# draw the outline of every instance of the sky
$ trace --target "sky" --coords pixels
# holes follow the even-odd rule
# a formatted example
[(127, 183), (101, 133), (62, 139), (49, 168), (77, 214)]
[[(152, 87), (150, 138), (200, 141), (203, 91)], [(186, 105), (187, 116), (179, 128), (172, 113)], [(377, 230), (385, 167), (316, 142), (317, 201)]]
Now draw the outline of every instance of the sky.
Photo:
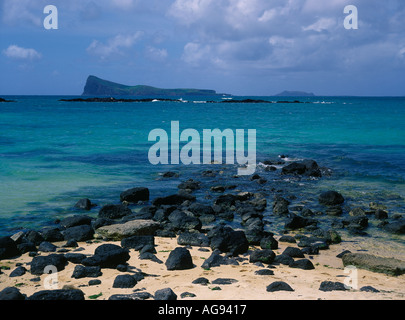
[[(270, 96), (285, 90), (304, 91), (326, 96), (343, 95), (368, 96), (405, 96), (405, 0), (154, 0), (0, 0), (0, 95), (81, 95), (88, 75), (128, 85), (149, 85), (162, 88), (187, 88), (210, 89), (239, 96)], [(50, 20), (50, 13), (55, 17), (55, 12), (43, 11), (49, 4), (57, 8), (57, 29), (46, 28), (46, 22), (55, 27), (56, 19)], [(343, 11), (349, 4), (357, 9), (357, 30), (354, 11)]]

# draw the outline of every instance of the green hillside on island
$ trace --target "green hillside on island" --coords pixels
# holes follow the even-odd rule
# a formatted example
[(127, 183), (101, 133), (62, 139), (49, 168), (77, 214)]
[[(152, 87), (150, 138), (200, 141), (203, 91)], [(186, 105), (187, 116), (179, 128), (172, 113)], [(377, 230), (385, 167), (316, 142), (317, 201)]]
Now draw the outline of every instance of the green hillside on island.
[(150, 86), (142, 85), (131, 86), (120, 84), (105, 80), (99, 78), (94, 76), (89, 76), (84, 89), (83, 96), (211, 96), (218, 95), (215, 90), (193, 89), (166, 89), (158, 88)]

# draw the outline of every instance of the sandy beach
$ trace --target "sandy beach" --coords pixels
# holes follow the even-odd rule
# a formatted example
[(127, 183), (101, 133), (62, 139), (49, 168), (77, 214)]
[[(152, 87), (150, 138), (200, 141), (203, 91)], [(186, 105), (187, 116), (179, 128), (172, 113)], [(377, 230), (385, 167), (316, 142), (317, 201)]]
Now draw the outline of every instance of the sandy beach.
[[(57, 273), (58, 289), (75, 287), (83, 291), (86, 300), (107, 300), (114, 295), (127, 295), (136, 291), (147, 292), (153, 296), (156, 291), (165, 288), (171, 288), (179, 300), (320, 300), (401, 300), (405, 298), (405, 275), (395, 277), (359, 269), (357, 271), (357, 289), (353, 288), (346, 291), (334, 291), (324, 292), (318, 289), (323, 281), (344, 282), (347, 276), (341, 259), (335, 256), (345, 250), (359, 250), (359, 245), (343, 242), (339, 244), (331, 245), (329, 250), (322, 250), (319, 255), (304, 256), (310, 259), (314, 266), (315, 270), (306, 270), (291, 268), (285, 265), (268, 265), (260, 266), (249, 262), (249, 255), (242, 256), (238, 265), (223, 265), (206, 270), (201, 267), (202, 263), (211, 255), (212, 251), (208, 248), (188, 247), (195, 267), (188, 270), (168, 271), (164, 263), (172, 250), (179, 246), (175, 238), (155, 237), (156, 255), (163, 263), (139, 259), (139, 252), (130, 249), (129, 271), (123, 272), (113, 269), (102, 268), (102, 276), (97, 278), (89, 278), (75, 279), (71, 277), (76, 264), (70, 263), (61, 271)], [(27, 253), (18, 258), (10, 260), (4, 260), (0, 262), (3, 272), (0, 276), (0, 291), (7, 287), (17, 287), (21, 293), (28, 296), (45, 289), (44, 284), (48, 275), (42, 275), (39, 281), (31, 281), (35, 276), (29, 272), (30, 268), (28, 264), (32, 259)], [(141, 270), (145, 274), (145, 278), (137, 283), (135, 287), (128, 289), (113, 288), (114, 279), (121, 274), (130, 274)], [(91, 243), (79, 242), (80, 254), (92, 255), (97, 247), (107, 242), (103, 241), (95, 241)], [(266, 287), (276, 281), (283, 281), (290, 285), (294, 291), (290, 292), (285, 291), (267, 292)], [(10, 278), (9, 275), (18, 265), (25, 267), (27, 271), (23, 276)], [(218, 278), (235, 279), (235, 283), (224, 285), (217, 285), (212, 283)], [(286, 247), (297, 245), (289, 243), (279, 242), (279, 249), (273, 251), (278, 255), (282, 253)], [(209, 280), (208, 285), (193, 284), (194, 279), (203, 277)], [(254, 273), (262, 269), (268, 269), (273, 271), (275, 275), (258, 275)], [(380, 292), (364, 292), (359, 289), (365, 286), (371, 286)], [(89, 286), (89, 280), (100, 279), (102, 284)], [(181, 297), (184, 292), (193, 294), (193, 296)], [(59, 247), (65, 243), (54, 243)], [(119, 242), (108, 242), (119, 245)], [(41, 256), (49, 254), (41, 252)], [(254, 250), (254, 246), (249, 249)]]

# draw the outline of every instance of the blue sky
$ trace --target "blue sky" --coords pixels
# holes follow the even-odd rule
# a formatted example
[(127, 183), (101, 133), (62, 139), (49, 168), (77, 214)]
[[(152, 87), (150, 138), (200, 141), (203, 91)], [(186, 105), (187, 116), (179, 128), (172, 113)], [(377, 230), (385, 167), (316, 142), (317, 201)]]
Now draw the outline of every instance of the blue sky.
[[(165, 88), (198, 88), (239, 95), (271, 95), (286, 90), (308, 91), (321, 95), (405, 95), (405, 1), (399, 0), (134, 0), (0, 0), (0, 95), (78, 95), (82, 93), (87, 76), (92, 75), (128, 85), (144, 84)], [(47, 15), (43, 13), (44, 7), (51, 4), (58, 8), (58, 30), (46, 30), (42, 24)], [(348, 30), (343, 27), (346, 15), (343, 11), (348, 4), (358, 8), (358, 30)]]

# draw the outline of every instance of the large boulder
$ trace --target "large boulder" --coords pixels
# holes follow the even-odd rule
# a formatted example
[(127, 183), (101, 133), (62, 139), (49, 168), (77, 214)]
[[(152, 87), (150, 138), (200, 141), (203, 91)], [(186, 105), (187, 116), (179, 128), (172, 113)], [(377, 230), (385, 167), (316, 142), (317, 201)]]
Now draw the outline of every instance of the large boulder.
[(155, 239), (153, 235), (135, 235), (137, 236), (132, 236), (121, 240), (121, 246), (124, 248), (133, 249), (137, 251), (139, 251), (146, 246), (150, 246), (154, 247), (155, 245)]
[(191, 269), (194, 267), (190, 251), (183, 247), (178, 247), (171, 252), (165, 264), (167, 268), (167, 270), (182, 270)]
[(98, 216), (100, 218), (115, 219), (119, 219), (125, 216), (133, 214), (132, 213), (132, 212), (128, 207), (124, 205), (119, 205), (110, 204), (103, 206), (100, 210)]
[(276, 256), (274, 252), (272, 250), (268, 249), (264, 249), (262, 250), (257, 250), (253, 251), (250, 255), (250, 260), (248, 260), (252, 263), (259, 262), (267, 264), (271, 264), (274, 260)]
[(20, 255), (20, 253), (17, 247), (17, 245), (11, 238), (6, 236), (7, 237), (1, 237), (0, 240), (0, 260), (7, 259), (9, 259)]
[(229, 253), (234, 256), (248, 252), (249, 244), (244, 231), (235, 231), (230, 227), (221, 225), (216, 227), (209, 231), (207, 235), (210, 239), (211, 243), (211, 249), (213, 250), (217, 249), (225, 253)]
[(67, 229), (62, 232), (63, 235), (65, 240), (74, 240), (79, 242), (93, 239), (94, 233), (94, 229), (89, 225), (79, 225)]
[[(36, 275), (41, 275), (45, 273), (47, 271), (46, 268), (53, 267), (55, 267), (57, 271), (63, 271), (68, 262), (64, 255), (62, 254), (51, 254), (47, 256), (35, 256), (32, 261), (31, 264), (31, 269), (30, 270), (31, 274)], [(48, 271), (52, 271), (54, 270), (50, 270)]]
[(1, 291), (0, 292), (0, 301), (22, 300), (25, 300), (26, 296), (22, 294), (21, 293), (18, 288), (14, 287), (7, 287)]
[(156, 230), (160, 227), (160, 223), (152, 220), (133, 220), (122, 224), (115, 224), (101, 227), (96, 230), (98, 234), (110, 240), (119, 241), (129, 237), (138, 236), (143, 236), (154, 235)]
[(136, 203), (140, 201), (149, 201), (149, 195), (150, 197), (149, 189), (145, 187), (137, 187), (125, 191), (120, 194), (120, 199), (122, 203), (124, 201), (132, 203)]
[(185, 246), (186, 245), (202, 247), (207, 247), (210, 245), (210, 241), (208, 237), (204, 234), (203, 233), (199, 233), (181, 232), (177, 240), (177, 244)]
[(114, 244), (103, 244), (96, 248), (94, 255), (83, 260), (82, 264), (86, 266), (99, 266), (102, 268), (110, 268), (115, 269), (118, 265), (127, 263), (125, 262), (130, 259), (129, 250)]
[(405, 274), (405, 261), (400, 260), (393, 258), (389, 258), (376, 256), (364, 253), (348, 253), (343, 255), (342, 259), (344, 266), (354, 266), (361, 269), (365, 269), (374, 272), (382, 273), (396, 276), (400, 275)]
[(171, 222), (172, 226), (175, 230), (185, 231), (194, 230), (200, 230), (202, 226), (201, 222), (198, 218), (188, 215), (184, 212), (179, 210), (175, 210), (168, 216), (168, 220)]

